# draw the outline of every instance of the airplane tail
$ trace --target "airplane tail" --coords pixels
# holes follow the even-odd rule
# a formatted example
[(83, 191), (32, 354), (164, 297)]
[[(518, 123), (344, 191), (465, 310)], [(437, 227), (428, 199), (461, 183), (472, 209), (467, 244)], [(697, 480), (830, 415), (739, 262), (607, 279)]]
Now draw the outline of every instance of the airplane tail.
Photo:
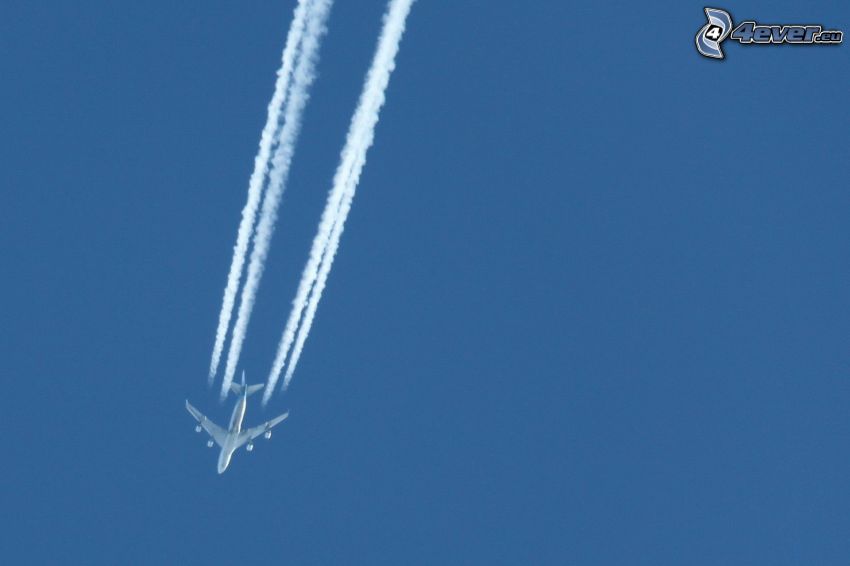
[(244, 391), (247, 397), (263, 389), (265, 384), (261, 384), (247, 385), (245, 381), (245, 373), (243, 369), (241, 383), (231, 383), (231, 391), (237, 395), (242, 395)]

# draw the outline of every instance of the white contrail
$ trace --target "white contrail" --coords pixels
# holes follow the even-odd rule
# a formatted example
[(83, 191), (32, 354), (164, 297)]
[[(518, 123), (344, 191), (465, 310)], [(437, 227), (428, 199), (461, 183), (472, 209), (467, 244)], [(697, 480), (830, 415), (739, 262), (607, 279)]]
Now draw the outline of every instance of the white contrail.
[[(268, 402), (274, 389), (293, 339), (294, 331), (304, 311), (304, 319), (301, 323), (296, 342), (286, 373), (284, 388), (288, 386), (307, 337), (331, 267), (354, 195), (366, 158), (366, 153), (374, 140), (374, 128), (377, 123), (390, 76), (395, 66), (395, 58), (413, 0), (391, 0), (384, 21), (377, 48), (356, 110), (351, 122), (345, 145), (341, 153), (340, 161), (322, 218), (293, 305), (264, 393), (263, 404)], [(309, 292), (309, 303), (305, 302)]]
[(226, 396), (233, 378), (241, 351), (275, 226), (278, 206), (285, 188), (296, 140), (300, 131), (302, 113), (309, 97), (308, 90), (314, 79), (319, 46), (326, 29), (326, 23), (333, 0), (314, 0), (309, 7), (305, 32), (300, 55), (293, 74), (293, 82), (288, 97), (284, 114), (284, 123), (272, 162), (268, 185), (263, 201), (260, 216), (254, 236), (253, 246), (236, 322), (234, 326), (221, 391), (222, 399)]
[(273, 96), (268, 106), (267, 121), (262, 131), (259, 146), (249, 184), (247, 201), (243, 209), (232, 260), (222, 303), (209, 372), (209, 385), (211, 385), (217, 372), (223, 347), (233, 310), (247, 253), (250, 235), (253, 229), (273, 142), (280, 124), (280, 118), (291, 80), (294, 61), (298, 54), (305, 29), (306, 15), (312, 0), (300, 0), (294, 12), (282, 57), (281, 67), (278, 72)]

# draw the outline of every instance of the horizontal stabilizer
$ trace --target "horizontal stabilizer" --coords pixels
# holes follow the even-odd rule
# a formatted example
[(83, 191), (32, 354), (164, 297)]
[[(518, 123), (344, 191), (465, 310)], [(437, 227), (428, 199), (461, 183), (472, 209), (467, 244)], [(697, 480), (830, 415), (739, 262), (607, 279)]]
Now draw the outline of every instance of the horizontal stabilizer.
[(243, 395), (243, 391), (247, 386), (247, 396), (249, 396), (264, 388), (264, 384), (247, 385), (235, 383), (231, 383), (231, 390), (234, 394), (239, 395)]

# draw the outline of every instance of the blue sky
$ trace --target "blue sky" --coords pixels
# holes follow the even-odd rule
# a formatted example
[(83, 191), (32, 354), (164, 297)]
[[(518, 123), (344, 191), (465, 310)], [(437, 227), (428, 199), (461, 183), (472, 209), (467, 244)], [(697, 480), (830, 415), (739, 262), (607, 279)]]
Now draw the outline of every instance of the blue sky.
[[(413, 8), (376, 135), (330, 281), (292, 386), (263, 412), (256, 401), (247, 407), (249, 426), (288, 408), (292, 414), (271, 441), (237, 454), (223, 477), (182, 405), (187, 398), (219, 422), (230, 412), (206, 386), (206, 372), (236, 227), (294, 2), (148, 4), (11, 2), (0, 8), (1, 107), (0, 226), (4, 451), (1, 475), (4, 559), (19, 563), (218, 563), (763, 564), (845, 564), (848, 555), (850, 358), (848, 143), (848, 47), (745, 47), (727, 42), (725, 62), (698, 56), (693, 36), (705, 22), (701, 3), (675, 2), (608, 7), (594, 2), (418, 1)], [(263, 379), (269, 369), (378, 34), (384, 1), (336, 2), (271, 252), (242, 358), (249, 380)], [(735, 18), (850, 29), (850, 6), (838, 1), (723, 4)]]

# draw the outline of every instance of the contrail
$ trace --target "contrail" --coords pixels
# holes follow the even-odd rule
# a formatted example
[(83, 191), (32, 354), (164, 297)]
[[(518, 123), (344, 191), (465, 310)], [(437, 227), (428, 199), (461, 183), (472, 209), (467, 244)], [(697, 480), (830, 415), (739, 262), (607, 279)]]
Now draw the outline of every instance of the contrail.
[(306, 15), (312, 0), (300, 0), (294, 12), (282, 57), (281, 67), (278, 72), (273, 96), (268, 106), (267, 121), (262, 131), (253, 171), (249, 181), (247, 201), (243, 209), (232, 260), (224, 293), (210, 366), (208, 382), (210, 386), (217, 372), (223, 347), (233, 310), (248, 247), (262, 193), (263, 184), (275, 135), (278, 131), (282, 108), (285, 102), (292, 75), (293, 65), (299, 51), (305, 29)]
[(230, 345), (220, 397), (225, 398), (234, 375), (267, 256), (277, 217), (277, 209), (284, 191), (296, 142), (300, 129), (303, 111), (309, 97), (308, 90), (314, 79), (319, 46), (326, 29), (326, 23), (333, 0), (314, 0), (310, 5), (300, 54), (293, 75), (293, 82), (286, 103), (283, 126), (272, 162), (268, 185), (263, 201), (260, 216), (254, 236), (253, 246), (244, 287)]
[[(264, 393), (263, 403), (267, 405), (278, 379), (293, 340), (294, 330), (298, 328), (298, 336), (287, 370), (284, 382), (284, 389), (288, 386), (304, 345), (333, 262), (361, 173), (366, 160), (366, 154), (374, 139), (374, 132), (385, 97), (385, 92), (395, 65), (395, 59), (404, 30), (406, 20), (414, 0), (392, 0), (387, 10), (377, 48), (356, 110), (351, 122), (345, 145), (341, 153), (340, 161), (310, 254), (268, 380)], [(298, 326), (303, 311), (304, 319)]]

